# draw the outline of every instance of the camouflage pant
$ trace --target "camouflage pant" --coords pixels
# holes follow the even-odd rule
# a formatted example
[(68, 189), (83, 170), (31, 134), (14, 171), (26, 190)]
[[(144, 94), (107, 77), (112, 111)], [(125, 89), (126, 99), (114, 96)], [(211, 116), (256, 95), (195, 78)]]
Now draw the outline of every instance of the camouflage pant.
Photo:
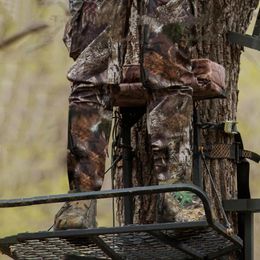
[[(105, 167), (105, 158), (106, 158), (112, 120), (112, 107), (110, 103), (111, 99), (110, 95), (106, 87), (95, 87), (82, 84), (72, 86), (72, 92), (70, 98), (68, 142), (68, 171), (70, 186), (70, 190), (84, 191), (99, 190), (103, 182)], [(191, 176), (192, 160), (190, 142), (192, 103), (191, 93), (187, 90), (168, 90), (154, 92), (151, 96), (150, 101), (147, 106), (147, 126), (150, 136), (154, 160), (154, 172), (158, 177), (158, 181), (169, 181), (172, 183), (178, 181), (187, 182), (191, 181)]]
[(109, 102), (109, 95), (105, 88), (93, 88), (93, 87), (80, 84), (81, 85), (73, 85), (70, 97), (68, 143), (68, 175), (71, 190), (84, 191), (98, 190), (101, 188), (103, 181), (105, 168), (105, 164), (112, 120), (112, 111)]

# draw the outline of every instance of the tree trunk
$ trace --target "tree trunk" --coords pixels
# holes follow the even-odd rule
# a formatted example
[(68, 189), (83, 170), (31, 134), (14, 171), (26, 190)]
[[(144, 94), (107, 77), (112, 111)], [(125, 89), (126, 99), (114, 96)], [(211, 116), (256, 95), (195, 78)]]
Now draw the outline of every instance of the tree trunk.
[[(202, 1), (197, 2), (198, 23), (196, 25), (196, 35), (198, 42), (193, 54), (195, 58), (207, 58), (224, 66), (226, 70), (226, 84), (228, 88), (227, 99), (217, 99), (206, 101), (202, 101), (198, 103), (200, 117), (202, 122), (222, 122), (226, 120), (231, 120), (236, 121), (236, 117), (238, 97), (237, 83), (239, 74), (241, 49), (239, 46), (229, 44), (227, 38), (228, 31), (233, 31), (241, 33), (245, 33), (251, 19), (253, 10), (257, 7), (258, 1), (249, 1), (245, 0), (237, 1)], [(218, 192), (222, 199), (227, 199), (236, 198), (237, 193), (236, 180), (236, 164), (232, 161), (225, 159), (218, 160), (214, 159), (207, 162), (212, 173), (215, 182), (217, 186)], [(202, 131), (202, 143), (222, 143), (231, 144), (234, 142), (233, 137), (219, 131), (209, 130)], [(207, 192), (210, 198), (215, 202), (214, 210), (219, 219), (223, 217), (218, 208), (214, 193), (207, 174), (204, 168), (204, 188)]]
[[(245, 33), (251, 19), (253, 10), (257, 7), (258, 0), (242, 0), (238, 1), (230, 0), (207, 1), (203, 0), (193, 0), (193, 4), (196, 23), (193, 37), (196, 42), (192, 52), (192, 58), (207, 58), (224, 66), (226, 70), (226, 83), (228, 91), (226, 99), (216, 99), (201, 101), (198, 102), (198, 110), (202, 122), (211, 122), (218, 123), (228, 120), (232, 120), (236, 121), (236, 116), (238, 96), (237, 84), (238, 80), (240, 64), (241, 47), (229, 44), (226, 34), (230, 31)], [(134, 186), (142, 186), (156, 184), (157, 182), (156, 176), (152, 174), (151, 148), (148, 141), (148, 137), (146, 127), (146, 116), (144, 116), (132, 130), (132, 146), (136, 149), (134, 164), (136, 169), (133, 175), (133, 182)], [(236, 165), (233, 161), (226, 159), (217, 160), (209, 159), (207, 163), (212, 174), (220, 197), (224, 199), (236, 198), (237, 194), (236, 179)], [(143, 196), (135, 199), (135, 223), (151, 223), (155, 221), (156, 217), (156, 196)], [(201, 134), (201, 139), (202, 143), (222, 143), (231, 144), (233, 141), (233, 136), (227, 135), (220, 131), (210, 130), (204, 130)], [(203, 166), (204, 188), (214, 204), (214, 211), (217, 218), (222, 221), (223, 217), (220, 211), (212, 186)], [(118, 212), (119, 222), (123, 222), (123, 210), (122, 201), (118, 202)], [(117, 182), (118, 187), (122, 187), (121, 176), (121, 167), (119, 167)], [(234, 228), (236, 224), (236, 218), (228, 216)]]

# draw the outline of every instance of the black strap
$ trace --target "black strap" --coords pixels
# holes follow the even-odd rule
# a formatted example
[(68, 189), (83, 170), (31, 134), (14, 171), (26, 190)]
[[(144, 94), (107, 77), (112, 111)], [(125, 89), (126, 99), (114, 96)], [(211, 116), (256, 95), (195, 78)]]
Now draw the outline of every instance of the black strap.
[[(208, 144), (202, 145), (202, 147), (206, 157), (210, 159), (226, 159), (235, 160), (236, 162), (240, 162), (244, 159), (246, 158), (254, 161), (259, 164), (260, 160), (260, 155), (254, 152), (246, 150), (243, 149), (242, 140), (241, 141), (233, 143), (234, 144)], [(241, 134), (236, 134), (234, 139), (240, 139), (235, 137)]]
[(193, 126), (194, 130), (193, 139), (193, 174), (192, 179), (194, 184), (202, 188), (203, 190), (203, 179), (202, 168), (201, 153), (200, 155), (199, 147), (201, 146), (200, 139), (200, 128), (199, 124), (200, 118), (199, 112), (196, 106), (196, 103), (194, 103), (193, 106), (194, 111), (193, 112)]
[(235, 32), (229, 32), (228, 35), (228, 39), (230, 43), (236, 44), (258, 50), (260, 51), (260, 12), (259, 10), (258, 14), (254, 29), (252, 37), (251, 35), (245, 35)]
[[(248, 161), (246, 159), (242, 159), (241, 161), (237, 163), (237, 176), (238, 194), (238, 198), (241, 199), (249, 199), (250, 197), (249, 178), (250, 165)], [(236, 136), (235, 134), (235, 139), (236, 143), (240, 144), (240, 149), (243, 150), (244, 148), (240, 132)]]
[[(238, 195), (238, 199), (250, 199), (251, 197), (250, 193), (249, 178), (250, 166), (249, 162), (245, 159), (242, 159), (241, 161), (237, 163), (237, 181)], [(243, 241), (245, 237), (244, 222), (245, 224), (245, 217), (243, 213), (239, 212), (238, 215), (238, 234), (241, 238)], [(240, 133), (238, 133), (235, 137), (235, 141), (240, 144), (240, 149), (243, 150), (243, 144), (242, 139)]]
[(229, 32), (228, 35), (228, 39), (230, 43), (237, 44), (241, 46), (243, 46), (257, 50), (259, 50), (260, 52), (260, 37), (252, 36), (248, 35), (244, 35), (236, 32)]
[(260, 37), (260, 11), (258, 11), (257, 19), (255, 25), (253, 32), (253, 36), (255, 36)]
[(245, 159), (238, 163), (237, 166), (237, 179), (238, 199), (248, 199), (252, 196), (250, 196), (249, 179), (250, 166), (249, 162)]
[(241, 158), (247, 158), (254, 161), (258, 163), (260, 162), (260, 155), (254, 152), (246, 150), (241, 150)]

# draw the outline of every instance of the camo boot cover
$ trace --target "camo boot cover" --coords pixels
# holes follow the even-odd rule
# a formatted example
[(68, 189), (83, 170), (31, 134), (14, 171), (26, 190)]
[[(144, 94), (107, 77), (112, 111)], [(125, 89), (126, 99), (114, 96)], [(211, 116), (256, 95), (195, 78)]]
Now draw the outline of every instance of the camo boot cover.
[[(111, 126), (112, 115), (112, 111), (110, 110), (109, 97), (105, 90), (101, 88), (95, 88), (82, 84), (73, 86), (70, 98), (69, 117), (68, 142), (68, 171), (70, 188), (71, 192), (76, 191), (89, 191), (100, 190), (103, 183), (105, 168), (105, 160), (108, 153), (108, 145)], [(93, 217), (95, 214), (95, 201), (77, 201), (75, 202), (69, 202), (64, 205), (57, 214), (55, 218), (54, 229), (85, 228), (96, 225)]]

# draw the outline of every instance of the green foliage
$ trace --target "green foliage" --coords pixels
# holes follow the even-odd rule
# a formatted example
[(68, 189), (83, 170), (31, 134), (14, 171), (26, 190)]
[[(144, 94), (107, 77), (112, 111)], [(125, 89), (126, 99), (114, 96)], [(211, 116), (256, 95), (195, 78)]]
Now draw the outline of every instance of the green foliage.
[(173, 24), (168, 24), (164, 26), (163, 26), (162, 30), (165, 35), (174, 43), (178, 43), (180, 40), (184, 32), (185, 28), (185, 26), (183, 24), (179, 23), (171, 23)]
[(193, 199), (193, 195), (194, 196), (191, 192), (184, 191), (180, 191), (182, 192), (175, 192), (173, 196), (174, 196), (174, 197), (179, 203), (182, 208), (191, 204)]

